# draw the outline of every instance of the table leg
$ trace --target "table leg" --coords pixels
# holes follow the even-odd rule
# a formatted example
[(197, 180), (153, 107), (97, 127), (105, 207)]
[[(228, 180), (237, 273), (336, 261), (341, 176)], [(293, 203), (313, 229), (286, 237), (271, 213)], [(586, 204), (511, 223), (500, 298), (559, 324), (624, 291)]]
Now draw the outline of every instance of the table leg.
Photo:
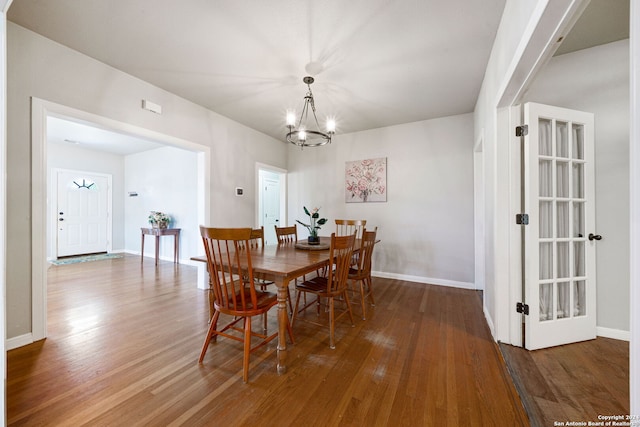
[(144, 246), (145, 234), (143, 233), (141, 233), (141, 263), (143, 263), (144, 259)]
[(278, 325), (279, 331), (278, 336), (277, 359), (277, 370), (278, 374), (282, 374), (286, 372), (287, 338), (288, 333), (287, 328), (289, 320), (287, 306), (287, 289), (289, 281), (285, 279), (279, 279), (276, 281), (277, 287), (278, 309)]
[(179, 236), (178, 234), (174, 234), (174, 263), (178, 263), (179, 257)]
[(155, 264), (157, 267), (158, 263), (159, 253), (160, 236), (158, 235), (157, 235), (155, 237)]

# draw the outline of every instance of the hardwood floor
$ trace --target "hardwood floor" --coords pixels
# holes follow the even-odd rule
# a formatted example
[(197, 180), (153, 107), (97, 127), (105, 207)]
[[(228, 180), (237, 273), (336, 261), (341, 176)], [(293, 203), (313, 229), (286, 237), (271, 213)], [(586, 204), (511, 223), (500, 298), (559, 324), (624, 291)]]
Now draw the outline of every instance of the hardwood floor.
[(599, 422), (598, 415), (628, 415), (630, 411), (629, 378), (629, 347), (628, 342), (599, 337), (594, 340), (533, 351), (528, 351), (521, 348), (503, 344), (500, 347), (533, 426), (553, 426), (555, 422)]
[[(342, 318), (336, 326), (336, 350), (328, 348), (328, 329), (301, 322), (294, 326), (296, 342), (289, 351), (287, 374), (276, 374), (275, 341), (252, 355), (248, 384), (242, 384), (242, 344), (222, 338), (210, 348), (201, 366), (196, 362), (207, 327), (208, 305), (206, 292), (196, 289), (196, 268), (160, 261), (156, 269), (153, 258), (146, 259), (142, 268), (138, 257), (128, 256), (120, 259), (50, 267), (49, 272), (48, 339), (8, 352), (7, 407), (8, 425), (104, 426), (293, 425), (317, 426), (346, 425), (528, 426), (527, 417), (499, 351), (485, 323), (478, 292), (385, 279), (373, 278), (377, 306), (369, 308), (366, 321), (359, 320), (358, 304), (354, 304), (355, 328)], [(276, 327), (275, 310), (270, 315), (270, 327)]]

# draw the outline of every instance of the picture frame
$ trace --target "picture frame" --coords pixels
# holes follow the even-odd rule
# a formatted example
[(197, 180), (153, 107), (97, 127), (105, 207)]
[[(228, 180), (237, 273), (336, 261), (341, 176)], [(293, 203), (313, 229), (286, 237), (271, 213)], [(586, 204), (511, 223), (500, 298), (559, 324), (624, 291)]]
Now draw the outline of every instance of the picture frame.
[(345, 165), (345, 203), (353, 203), (387, 202), (387, 157), (351, 161), (347, 161)]

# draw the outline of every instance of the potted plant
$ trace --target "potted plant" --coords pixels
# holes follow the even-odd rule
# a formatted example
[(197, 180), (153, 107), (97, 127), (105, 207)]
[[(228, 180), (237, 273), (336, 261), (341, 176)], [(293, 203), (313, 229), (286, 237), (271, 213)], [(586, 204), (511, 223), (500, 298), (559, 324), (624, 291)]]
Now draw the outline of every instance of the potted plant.
[(310, 218), (310, 224), (305, 224), (299, 220), (295, 220), (300, 224), (306, 227), (309, 231), (308, 244), (313, 245), (317, 245), (321, 242), (317, 233), (321, 226), (327, 222), (327, 218), (320, 218), (319, 213), (319, 208), (315, 208), (310, 211), (305, 207), (303, 207), (305, 212)]
[(148, 217), (148, 221), (152, 226), (152, 228), (167, 229), (172, 217), (164, 213), (157, 211), (152, 211)]

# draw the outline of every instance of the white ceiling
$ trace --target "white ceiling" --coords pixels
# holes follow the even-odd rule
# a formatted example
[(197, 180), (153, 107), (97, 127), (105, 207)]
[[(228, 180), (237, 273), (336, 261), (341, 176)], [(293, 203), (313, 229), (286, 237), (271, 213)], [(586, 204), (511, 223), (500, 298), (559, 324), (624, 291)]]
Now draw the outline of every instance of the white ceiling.
[[(14, 0), (8, 12), (9, 20), (60, 43), (271, 136), (283, 140), (286, 109), (300, 110), (306, 89), (301, 77), (312, 74), (317, 81), (312, 85), (320, 122), (328, 114), (337, 120), (337, 141), (340, 134), (469, 112), (473, 111), (504, 5), (506, 0), (328, 0), (321, 2), (306, 0), (183, 0), (179, 2), (164, 0), (131, 0), (118, 2), (99, 0)], [(628, 0), (592, 0), (612, 10), (612, 4), (628, 4)], [(59, 136), (63, 139), (84, 140), (81, 135)]]
[(106, 152), (121, 155), (128, 155), (163, 147), (159, 143), (97, 127), (95, 125), (67, 120), (56, 117), (49, 116), (47, 119), (47, 141), (50, 143), (68, 145), (81, 148)]

